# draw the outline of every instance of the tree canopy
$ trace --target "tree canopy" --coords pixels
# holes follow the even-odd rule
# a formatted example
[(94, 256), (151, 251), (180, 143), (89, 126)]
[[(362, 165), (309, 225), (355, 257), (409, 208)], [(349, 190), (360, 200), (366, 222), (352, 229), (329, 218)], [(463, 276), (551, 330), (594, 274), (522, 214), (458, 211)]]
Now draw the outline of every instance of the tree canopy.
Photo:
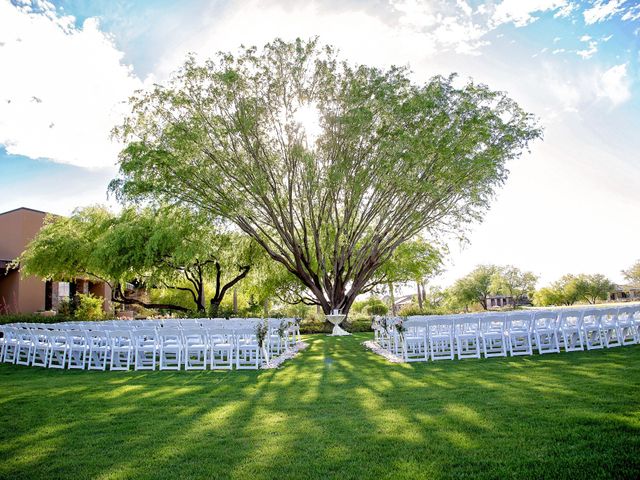
[[(48, 217), (43, 227), (19, 259), (25, 273), (43, 277), (60, 279), (93, 278), (105, 281), (112, 286), (113, 301), (126, 304), (138, 304), (146, 307), (205, 311), (205, 282), (212, 282), (210, 302), (214, 314), (228, 290), (245, 277), (258, 258), (264, 255), (259, 247), (247, 237), (215, 226), (210, 220), (183, 208), (136, 209), (130, 206), (116, 216), (103, 207), (91, 207), (75, 211), (71, 217)], [(178, 304), (155, 304), (126, 295), (126, 284), (131, 282), (149, 288), (166, 288), (187, 292), (192, 301), (192, 307)]]
[[(435, 77), (421, 86), (412, 82), (407, 69), (394, 67), (385, 70), (341, 61), (330, 46), (321, 47), (316, 40), (287, 43), (278, 39), (261, 49), (243, 48), (237, 56), (227, 52), (201, 63), (191, 56), (168, 83), (141, 93), (131, 101), (132, 115), (113, 133), (126, 145), (119, 158), (120, 174), (110, 185), (121, 199), (177, 202), (235, 223), (310, 291), (310, 298), (327, 313), (336, 308), (346, 312), (358, 294), (371, 286), (377, 271), (400, 245), (420, 234), (436, 236), (445, 231), (461, 234), (468, 223), (481, 218), (495, 191), (507, 178), (506, 162), (519, 156), (540, 133), (533, 118), (504, 94), (472, 82), (459, 87), (455, 77)], [(317, 129), (308, 119), (316, 115)]]
[(627, 281), (634, 285), (640, 285), (640, 259), (631, 266), (627, 270), (623, 270), (622, 273)]
[(595, 274), (591, 275), (583, 274), (577, 275), (567, 274), (547, 287), (545, 287), (537, 291), (534, 296), (534, 303), (539, 306), (560, 305), (571, 305), (581, 300), (593, 304), (598, 300), (606, 300), (609, 294), (616, 286), (602, 274)]

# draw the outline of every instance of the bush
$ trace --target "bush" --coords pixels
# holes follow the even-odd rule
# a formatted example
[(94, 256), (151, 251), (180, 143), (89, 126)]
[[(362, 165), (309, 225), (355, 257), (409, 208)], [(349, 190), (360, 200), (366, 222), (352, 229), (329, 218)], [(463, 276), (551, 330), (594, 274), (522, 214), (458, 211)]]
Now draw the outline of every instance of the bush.
[(378, 300), (379, 301), (373, 302), (363, 308), (362, 312), (367, 315), (371, 316), (376, 315), (386, 315), (390, 309), (382, 301)]
[(398, 315), (401, 316), (426, 315), (432, 315), (448, 313), (445, 308), (424, 308), (420, 309), (418, 305), (413, 303), (405, 305), (399, 310)]
[(92, 294), (78, 294), (78, 304), (75, 310), (74, 315), (75, 319), (84, 321), (91, 320), (100, 320), (104, 318), (103, 303), (103, 299)]

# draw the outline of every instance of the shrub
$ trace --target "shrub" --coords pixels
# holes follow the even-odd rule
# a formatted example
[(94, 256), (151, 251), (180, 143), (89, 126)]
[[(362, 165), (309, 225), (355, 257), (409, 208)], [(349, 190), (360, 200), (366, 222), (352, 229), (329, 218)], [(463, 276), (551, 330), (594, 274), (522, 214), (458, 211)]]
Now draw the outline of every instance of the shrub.
[(390, 309), (381, 301), (379, 300), (374, 303), (371, 303), (363, 308), (363, 313), (370, 316), (377, 315), (386, 315)]
[(102, 307), (103, 303), (103, 299), (90, 294), (78, 294), (78, 306), (75, 308), (74, 317), (79, 320), (100, 320), (104, 318), (104, 313)]

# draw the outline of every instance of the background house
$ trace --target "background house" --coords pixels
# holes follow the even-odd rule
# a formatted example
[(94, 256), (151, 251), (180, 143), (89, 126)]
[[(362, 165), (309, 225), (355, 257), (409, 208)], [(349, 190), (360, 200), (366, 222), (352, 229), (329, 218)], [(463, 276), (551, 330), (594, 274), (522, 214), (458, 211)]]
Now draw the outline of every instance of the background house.
[(37, 277), (21, 275), (19, 268), (8, 268), (12, 261), (18, 257), (41, 228), (47, 213), (23, 207), (0, 214), (0, 314), (31, 313), (46, 310), (56, 310), (60, 300), (72, 297), (77, 293), (91, 293), (104, 299), (103, 309), (108, 312), (111, 307), (111, 290), (108, 284), (101, 282), (93, 282), (87, 279), (77, 279), (73, 282), (65, 282), (50, 280), (45, 281)]

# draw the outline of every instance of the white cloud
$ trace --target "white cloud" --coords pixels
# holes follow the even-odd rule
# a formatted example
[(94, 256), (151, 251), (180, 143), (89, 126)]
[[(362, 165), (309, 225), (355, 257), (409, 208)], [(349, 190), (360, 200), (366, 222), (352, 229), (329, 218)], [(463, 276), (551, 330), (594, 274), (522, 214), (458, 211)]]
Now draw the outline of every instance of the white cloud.
[(587, 42), (592, 39), (591, 38), (589, 35), (583, 35), (580, 39), (580, 41), (585, 42)]
[[(588, 48), (587, 48), (583, 50), (579, 50), (576, 52), (578, 56), (582, 57), (584, 59), (588, 59), (592, 57), (598, 50), (597, 45), (599, 44), (595, 41), (589, 41), (588, 44)], [(586, 37), (589, 38), (591, 37)]]
[(588, 25), (600, 22), (606, 20), (610, 17), (623, 10), (620, 8), (625, 1), (626, 0), (609, 0), (607, 3), (603, 0), (597, 0), (594, 4), (592, 8), (584, 10), (583, 14), (585, 22)]
[(119, 147), (109, 140), (110, 129), (120, 121), (127, 106), (123, 103), (135, 90), (143, 85), (121, 61), (123, 54), (115, 48), (111, 39), (100, 30), (97, 20), (88, 17), (80, 28), (75, 27), (73, 17), (58, 15), (51, 3), (40, 1), (33, 7), (26, 2), (15, 6), (7, 2), (0, 2), (0, 66), (3, 73), (0, 77), (0, 143), (5, 145), (8, 153), (23, 155), (32, 158), (48, 158), (58, 162), (93, 168), (114, 164)]
[(569, 2), (564, 6), (559, 9), (554, 15), (554, 18), (562, 18), (570, 16), (572, 12), (576, 10), (578, 7), (577, 3), (571, 2)]
[(567, 4), (566, 0), (504, 0), (496, 6), (492, 18), (493, 25), (498, 25), (511, 22), (518, 27), (522, 27), (534, 22), (538, 18), (532, 15), (537, 12), (544, 12), (561, 8), (566, 8)]
[(615, 106), (626, 101), (631, 97), (629, 81), (627, 77), (627, 63), (614, 66), (604, 72), (600, 79), (598, 91), (598, 96), (608, 98), (612, 103)]
[(640, 19), (640, 5), (636, 5), (631, 7), (622, 15), (621, 19), (624, 21), (634, 21)]

